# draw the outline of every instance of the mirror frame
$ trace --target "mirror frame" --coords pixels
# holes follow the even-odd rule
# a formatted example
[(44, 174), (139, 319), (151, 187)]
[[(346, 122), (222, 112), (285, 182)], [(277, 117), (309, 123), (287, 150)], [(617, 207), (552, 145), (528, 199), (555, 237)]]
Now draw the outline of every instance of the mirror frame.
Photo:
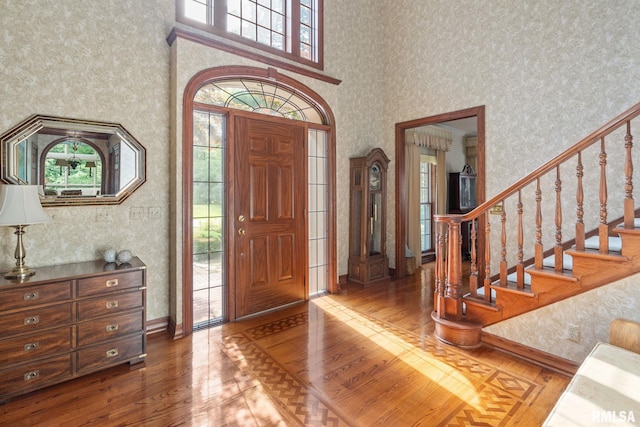
[(136, 152), (136, 177), (128, 183), (115, 194), (110, 194), (94, 196), (51, 196), (41, 197), (41, 202), (44, 207), (54, 206), (107, 205), (116, 205), (121, 203), (143, 184), (146, 180), (146, 150), (122, 125), (115, 123), (76, 119), (42, 115), (33, 115), (7, 131), (0, 136), (0, 181), (6, 184), (12, 184), (16, 185), (25, 184), (20, 178), (15, 175), (12, 165), (16, 157), (16, 148), (19, 143), (44, 128), (58, 130), (63, 135), (76, 136), (83, 133), (93, 134), (97, 133), (109, 135), (117, 135)]

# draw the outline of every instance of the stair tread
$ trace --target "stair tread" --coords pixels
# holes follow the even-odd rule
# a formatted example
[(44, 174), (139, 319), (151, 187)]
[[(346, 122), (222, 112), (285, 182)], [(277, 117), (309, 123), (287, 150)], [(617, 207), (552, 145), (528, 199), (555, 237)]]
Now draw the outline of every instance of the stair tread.
[(617, 252), (602, 253), (597, 249), (592, 249), (578, 250), (574, 247), (565, 252), (574, 257), (582, 257), (595, 258), (606, 259), (612, 261), (625, 262), (629, 259)]
[(499, 290), (504, 291), (521, 294), (526, 296), (535, 297), (535, 293), (531, 292), (531, 287), (526, 285), (524, 288), (518, 288), (517, 283), (515, 282), (508, 281), (504, 286), (498, 282), (496, 282), (490, 286), (492, 290)]
[(473, 297), (468, 294), (463, 297), (463, 304), (467, 304), (475, 306), (481, 306), (484, 308), (494, 311), (501, 311), (495, 304), (494, 300), (489, 302), (481, 298)]
[(562, 280), (576, 282), (579, 280), (573, 275), (571, 270), (564, 270), (560, 272), (555, 271), (554, 267), (544, 267), (540, 269), (533, 267), (526, 270), (534, 275), (541, 275), (549, 277), (550, 276), (555, 277), (559, 280)]

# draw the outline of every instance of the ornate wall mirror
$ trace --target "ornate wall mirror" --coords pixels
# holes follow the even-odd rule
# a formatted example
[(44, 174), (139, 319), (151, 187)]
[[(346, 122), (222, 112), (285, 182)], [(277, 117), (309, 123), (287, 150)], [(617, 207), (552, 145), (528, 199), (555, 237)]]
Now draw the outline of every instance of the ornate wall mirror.
[(1, 181), (8, 184), (23, 184), (40, 185), (43, 206), (106, 204), (119, 204), (144, 183), (146, 162), (145, 149), (130, 133), (119, 124), (39, 115), (35, 114), (0, 136)]

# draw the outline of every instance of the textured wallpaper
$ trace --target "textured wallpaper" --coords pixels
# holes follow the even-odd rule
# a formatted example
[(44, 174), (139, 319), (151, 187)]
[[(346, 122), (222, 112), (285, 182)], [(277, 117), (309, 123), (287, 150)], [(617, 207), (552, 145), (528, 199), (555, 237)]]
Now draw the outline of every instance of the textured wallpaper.
[[(96, 207), (46, 208), (53, 220), (47, 224), (28, 226), (24, 239), (27, 254), (26, 261), (31, 267), (96, 259), (106, 247), (129, 249), (148, 265), (148, 319), (155, 319), (169, 315), (168, 257), (169, 179), (169, 48), (164, 39), (174, 22), (174, 1), (143, 0), (134, 2), (106, 1), (39, 0), (35, 1), (0, 1), (0, 132), (8, 129), (34, 113), (121, 123), (147, 150), (147, 182), (121, 205), (108, 207), (112, 220), (98, 221)], [(14, 263), (15, 238), (8, 227), (0, 227), (0, 269), (6, 272)], [(131, 207), (161, 207), (162, 219), (132, 221), (128, 216)]]
[[(587, 1), (463, 0), (358, 0), (342, 1), (326, 0), (325, 5), (325, 74), (343, 80), (339, 87), (279, 70), (312, 88), (328, 102), (336, 116), (338, 236), (348, 235), (348, 157), (364, 155), (373, 147), (382, 147), (390, 158), (387, 247), (392, 266), (395, 262), (395, 123), (482, 105), (486, 107), (487, 196), (493, 195), (640, 100), (640, 26), (640, 3), (634, 0)], [(172, 48), (164, 41), (174, 23), (174, 0), (108, 1), (1, 1), (0, 5), (0, 128), (5, 129), (36, 113), (121, 122), (148, 150), (148, 182), (121, 206), (112, 207), (112, 222), (96, 222), (96, 208), (52, 208), (53, 223), (30, 227), (25, 238), (29, 263), (34, 266), (95, 258), (104, 246), (127, 246), (149, 265), (149, 320), (171, 314), (180, 322), (180, 228), (170, 235), (170, 224), (180, 225), (180, 143), (181, 94), (188, 80), (199, 70), (220, 65), (265, 65), (179, 39)], [(9, 229), (0, 229), (0, 268), (11, 267), (14, 241)], [(128, 218), (130, 207), (162, 207), (162, 220), (133, 221)], [(337, 241), (339, 274), (347, 274), (348, 240), (341, 238)], [(504, 336), (518, 341), (519, 331), (505, 327)], [(638, 298), (638, 292), (630, 289), (628, 298)]]

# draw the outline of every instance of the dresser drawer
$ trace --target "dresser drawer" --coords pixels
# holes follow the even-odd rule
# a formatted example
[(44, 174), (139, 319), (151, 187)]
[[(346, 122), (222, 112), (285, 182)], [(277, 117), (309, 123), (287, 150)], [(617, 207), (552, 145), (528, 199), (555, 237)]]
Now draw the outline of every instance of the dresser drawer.
[(38, 332), (28, 335), (23, 335), (7, 340), (0, 342), (0, 369), (6, 368), (6, 365), (22, 363), (65, 352), (69, 353), (72, 348), (72, 327), (64, 327), (42, 332)]
[(60, 356), (42, 360), (17, 366), (6, 370), (0, 371), (0, 396), (10, 393), (17, 394), (42, 387), (50, 383), (58, 382), (72, 376), (71, 354), (67, 354)]
[(23, 333), (33, 332), (41, 329), (70, 324), (72, 320), (71, 303), (67, 303), (31, 309), (0, 316), (0, 338), (8, 337), (12, 335)]
[(43, 285), (31, 286), (15, 289), (8, 290), (0, 292), (0, 311), (25, 308), (43, 304), (65, 301), (70, 300), (72, 296), (71, 287), (71, 282), (66, 281), (64, 282), (47, 284)]
[(81, 347), (101, 341), (111, 340), (120, 337), (137, 332), (142, 332), (143, 328), (142, 310), (127, 314), (119, 314), (90, 321), (78, 324), (77, 346)]
[(116, 273), (78, 280), (78, 296), (81, 297), (97, 295), (103, 294), (107, 292), (111, 292), (140, 287), (143, 286), (143, 271), (139, 270), (130, 272)]
[(102, 343), (90, 348), (77, 351), (77, 373), (86, 373), (109, 366), (125, 362), (138, 357), (144, 353), (144, 334), (118, 340), (107, 343)]
[(77, 303), (77, 316), (80, 321), (133, 309), (143, 307), (143, 296), (142, 291), (134, 291), (123, 293), (113, 294), (103, 297), (84, 300)]

